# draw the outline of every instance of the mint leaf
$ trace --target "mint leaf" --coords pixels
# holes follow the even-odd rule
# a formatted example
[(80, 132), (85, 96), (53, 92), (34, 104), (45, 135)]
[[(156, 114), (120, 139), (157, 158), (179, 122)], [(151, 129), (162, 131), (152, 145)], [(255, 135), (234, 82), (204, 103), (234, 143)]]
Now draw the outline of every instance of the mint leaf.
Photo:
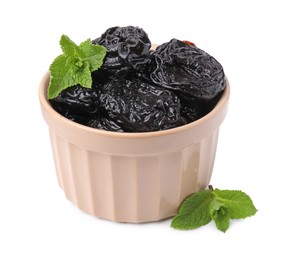
[(90, 66), (91, 73), (92, 72), (98, 69), (102, 66), (104, 57), (105, 57), (106, 53), (106, 48), (100, 45), (96, 45), (92, 44), (90, 40), (86, 40), (86, 41), (81, 43), (80, 45), (80, 49), (85, 53), (87, 61), (88, 59)]
[(210, 209), (210, 212), (212, 220), (214, 220), (215, 223), (217, 228), (221, 231), (226, 232), (226, 231), (229, 227), (230, 223), (230, 218), (229, 209), (221, 203), (217, 202), (215, 206)]
[(92, 84), (92, 80), (90, 68), (90, 65), (88, 61), (84, 61), (81, 67), (75, 66), (72, 69), (72, 79), (73, 77), (74, 81), (79, 82), (76, 84), (80, 84), (83, 87), (87, 88), (91, 88)]
[(194, 229), (207, 224), (212, 220), (215, 222), (217, 228), (221, 231), (225, 232), (229, 227), (230, 223), (230, 219), (247, 218), (245, 217), (253, 216), (257, 211), (251, 199), (246, 193), (236, 190), (221, 190), (217, 189), (213, 190), (211, 185), (210, 190), (201, 191), (192, 195), (183, 201), (181, 205), (178, 213), (173, 219), (171, 223), (171, 227), (184, 230)]
[(60, 44), (64, 55), (74, 57), (72, 56), (79, 57), (80, 59), (84, 59), (85, 57), (85, 55), (79, 46), (76, 45), (68, 36), (64, 35), (62, 35), (60, 40)]
[(211, 218), (209, 210), (209, 206), (213, 199), (212, 191), (206, 190), (196, 193), (189, 197), (182, 203), (178, 214), (174, 218), (171, 223), (171, 227), (183, 230), (194, 229), (207, 224), (211, 221)]
[(214, 189), (213, 193), (218, 201), (224, 204), (229, 210), (230, 218), (235, 219), (237, 219), (249, 217), (254, 215), (257, 211), (250, 197), (245, 193), (241, 191), (237, 190), (224, 190)]
[(69, 86), (72, 86), (78, 83), (72, 75), (72, 68), (74, 67), (77, 60), (73, 58), (68, 58), (64, 55), (60, 55), (55, 59), (53, 63), (50, 67), (50, 73), (51, 75), (50, 80), (50, 84), (48, 90), (48, 98), (53, 98), (57, 96), (60, 92)]
[(61, 36), (60, 43), (63, 53), (56, 58), (53, 62), (50, 67), (50, 83), (48, 89), (48, 98), (50, 99), (54, 98), (59, 95), (60, 92), (69, 87), (79, 84), (84, 87), (88, 88), (92, 88), (92, 78), (91, 73), (98, 69), (102, 66), (103, 60), (106, 54), (106, 49), (101, 46), (92, 44), (89, 39), (78, 46), (66, 35)]

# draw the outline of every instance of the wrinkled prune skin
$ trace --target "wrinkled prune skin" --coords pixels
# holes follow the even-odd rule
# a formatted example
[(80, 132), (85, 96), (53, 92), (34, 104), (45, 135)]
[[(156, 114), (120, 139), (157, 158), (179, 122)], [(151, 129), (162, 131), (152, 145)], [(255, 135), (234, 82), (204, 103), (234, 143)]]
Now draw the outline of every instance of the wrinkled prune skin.
[(50, 100), (51, 104), (56, 111), (67, 118), (79, 123), (86, 124), (89, 118), (93, 117), (98, 113), (99, 107), (99, 99), (100, 95), (96, 88), (89, 89), (78, 85), (70, 87), (64, 90), (55, 98)]
[(149, 62), (149, 55), (151, 43), (146, 32), (142, 29), (138, 27), (130, 26), (125, 27), (113, 27), (108, 29), (98, 38), (92, 41), (93, 44), (98, 44), (107, 48), (107, 52), (102, 69), (110, 75), (115, 75), (123, 76), (135, 70), (139, 70)]
[(120, 125), (125, 132), (144, 132), (157, 131), (179, 126), (185, 124), (185, 120), (181, 117), (180, 110), (180, 102), (177, 96), (170, 91), (156, 86), (153, 86), (138, 79), (134, 79), (130, 80), (113, 80), (104, 85), (101, 91), (102, 93), (100, 101), (101, 105), (106, 111), (110, 119), (114, 121), (118, 125)]
[(186, 123), (190, 123), (195, 121), (203, 117), (211, 111), (215, 106), (219, 100), (221, 96), (222, 93), (219, 93), (216, 97), (210, 100), (205, 101), (205, 100), (198, 99), (194, 97), (188, 96), (182, 94), (178, 94), (179, 100), (180, 98), (181, 108), (181, 114), (184, 119), (185, 117)]
[(151, 72), (150, 77), (153, 82), (158, 85), (199, 99), (206, 100), (210, 100), (225, 89), (226, 83), (223, 68), (219, 62), (207, 53), (193, 45), (175, 39), (172, 40), (157, 47), (156, 51), (152, 53), (151, 68)]
[(88, 121), (87, 125), (93, 128), (99, 129), (102, 130), (118, 132), (124, 132), (124, 131), (121, 126), (117, 124), (117, 123), (110, 119), (105, 117), (98, 117), (93, 119), (92, 119)]

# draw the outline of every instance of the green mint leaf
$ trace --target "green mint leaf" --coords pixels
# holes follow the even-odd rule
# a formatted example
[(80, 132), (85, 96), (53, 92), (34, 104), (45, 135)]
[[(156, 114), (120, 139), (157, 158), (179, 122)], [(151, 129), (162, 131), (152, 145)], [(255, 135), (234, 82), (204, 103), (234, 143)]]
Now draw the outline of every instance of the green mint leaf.
[(230, 223), (230, 217), (229, 210), (225, 205), (221, 203), (216, 200), (214, 200), (214, 202), (210, 207), (210, 213), (212, 220), (214, 220), (215, 223), (217, 228), (221, 231), (226, 232), (226, 231), (229, 227)]
[(62, 35), (60, 40), (60, 44), (64, 55), (74, 57), (74, 56), (80, 59), (84, 59), (85, 57), (85, 55), (79, 46), (76, 45), (68, 36), (64, 35)]
[(88, 62), (84, 62), (81, 67), (77, 66), (78, 59), (73, 57), (67, 57), (64, 55), (60, 55), (55, 59), (53, 63), (50, 67), (50, 73), (51, 75), (50, 80), (50, 84), (48, 90), (48, 98), (51, 99), (56, 97), (63, 90), (71, 86), (79, 84), (85, 87), (90, 88), (92, 84), (92, 80)]
[(68, 86), (71, 86), (75, 84), (74, 80), (72, 76), (72, 67), (74, 67), (77, 60), (72, 58), (69, 58), (64, 55), (59, 55), (54, 61), (51, 65), (50, 68), (50, 84), (48, 88), (48, 99), (53, 98), (57, 96), (60, 92)]
[(241, 191), (237, 190), (222, 190), (216, 189), (212, 192), (215, 196), (216, 200), (217, 200), (222, 203), (228, 208), (230, 217), (232, 219), (237, 219), (249, 217), (255, 215), (257, 211), (250, 197), (245, 193)]
[(92, 72), (98, 69), (102, 66), (106, 53), (106, 48), (100, 45), (96, 45), (92, 44), (90, 40), (86, 40), (80, 44), (80, 49), (85, 53), (86, 59), (87, 60), (89, 61), (90, 67), (90, 71)]
[(194, 194), (187, 198), (181, 205), (178, 214), (174, 218), (171, 223), (171, 227), (178, 229), (185, 230), (194, 229), (207, 224), (211, 221), (211, 218), (209, 210), (209, 206), (213, 199), (212, 191), (206, 190)]
[(73, 85), (79, 84), (83, 87), (87, 88), (91, 88), (92, 86), (92, 80), (90, 68), (90, 65), (88, 61), (84, 61), (80, 66), (74, 66), (72, 69), (72, 77), (76, 83)]
[(106, 48), (98, 45), (94, 45), (88, 40), (82, 43), (78, 47), (67, 35), (62, 35), (60, 42), (63, 54), (58, 56), (53, 62), (50, 67), (50, 83), (48, 89), (48, 98), (52, 99), (59, 95), (61, 91), (69, 87), (79, 84), (84, 87), (88, 88), (92, 88), (92, 79), (91, 72), (96, 70), (102, 66), (103, 60), (106, 54)]
[(215, 222), (217, 228), (221, 231), (226, 232), (230, 224), (230, 219), (236, 219), (249, 217), (254, 215), (257, 211), (250, 197), (244, 192), (236, 190), (223, 190), (215, 189), (214, 191), (211, 185), (209, 190), (205, 190), (194, 194), (190, 196), (182, 202), (178, 214), (173, 219), (171, 223), (171, 227), (184, 230), (194, 229), (207, 224), (212, 220)]

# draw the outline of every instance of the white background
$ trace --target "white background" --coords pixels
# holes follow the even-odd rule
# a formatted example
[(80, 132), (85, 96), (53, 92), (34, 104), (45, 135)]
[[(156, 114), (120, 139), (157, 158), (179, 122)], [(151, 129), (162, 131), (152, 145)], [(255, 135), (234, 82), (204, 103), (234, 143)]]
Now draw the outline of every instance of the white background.
[[(290, 101), (291, 41), (290, 37), (291, 11), (287, 0), (266, 1), (143, 1), (113, 0), (52, 1), (12, 0), (0, 2), (1, 41), (0, 46), (0, 116), (1, 124), (0, 145), (1, 149), (0, 174), (0, 259), (186, 259), (271, 259), (290, 259), (290, 234), (291, 230), (290, 211), (290, 145)], [(218, 232), (213, 223), (196, 230), (183, 232), (170, 228), (170, 220), (147, 224), (121, 224), (95, 218), (81, 212), (67, 200), (57, 183), (52, 157), (47, 127), (41, 116), (37, 94), (39, 81), (54, 58), (60, 53), (59, 38), (64, 33), (78, 43), (88, 38), (97, 38), (107, 27), (116, 26), (136, 25), (145, 29), (153, 43), (162, 43), (174, 38), (191, 41), (218, 59), (223, 66), (231, 84), (231, 97), (228, 115), (221, 128), (216, 160), (211, 185), (221, 189), (241, 189), (250, 195), (259, 211), (254, 217), (232, 222), (227, 233)]]

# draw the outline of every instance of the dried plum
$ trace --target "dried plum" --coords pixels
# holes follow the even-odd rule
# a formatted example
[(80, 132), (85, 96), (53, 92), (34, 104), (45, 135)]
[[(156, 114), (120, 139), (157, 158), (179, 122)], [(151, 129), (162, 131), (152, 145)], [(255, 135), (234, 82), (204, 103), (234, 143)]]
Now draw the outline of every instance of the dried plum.
[(98, 94), (98, 90), (94, 88), (91, 89), (85, 88), (79, 85), (76, 85), (64, 90), (55, 98), (50, 101), (54, 109), (61, 114), (66, 117), (74, 121), (81, 123), (85, 123), (88, 119), (88, 118), (93, 116), (97, 114), (99, 107), (99, 98), (100, 94)]
[(221, 93), (214, 98), (210, 100), (204, 100), (198, 99), (194, 97), (188, 96), (182, 94), (178, 94), (181, 104), (181, 114), (185, 119), (187, 123), (190, 123), (197, 120), (201, 118), (207, 114), (214, 108), (221, 96)]
[(105, 117), (98, 117), (92, 119), (87, 122), (87, 125), (94, 128), (104, 130), (118, 132), (124, 132), (124, 131), (121, 126), (117, 124), (117, 123), (110, 119)]
[(98, 44), (107, 48), (107, 52), (102, 69), (111, 75), (117, 75), (122, 76), (133, 70), (139, 70), (143, 66), (149, 62), (149, 55), (151, 43), (146, 32), (142, 29), (138, 27), (130, 26), (125, 27), (113, 27), (108, 29), (98, 38), (92, 41), (93, 44)]
[(123, 130), (127, 132), (140, 132), (157, 131), (179, 126), (185, 124), (185, 120), (180, 116), (180, 102), (177, 96), (170, 91), (161, 88), (156, 86), (153, 86), (138, 79), (134, 79), (130, 80), (113, 80), (109, 82), (102, 87), (102, 92), (100, 101), (102, 107), (104, 107), (109, 117), (115, 122), (122, 127)]
[(152, 55), (151, 68), (152, 71), (150, 75), (151, 80), (157, 85), (183, 93), (184, 95), (188, 95), (199, 99), (208, 100), (213, 98), (224, 89), (226, 85), (224, 72), (222, 67), (218, 61), (208, 54), (194, 45), (183, 42), (173, 38), (170, 42), (160, 45)]

